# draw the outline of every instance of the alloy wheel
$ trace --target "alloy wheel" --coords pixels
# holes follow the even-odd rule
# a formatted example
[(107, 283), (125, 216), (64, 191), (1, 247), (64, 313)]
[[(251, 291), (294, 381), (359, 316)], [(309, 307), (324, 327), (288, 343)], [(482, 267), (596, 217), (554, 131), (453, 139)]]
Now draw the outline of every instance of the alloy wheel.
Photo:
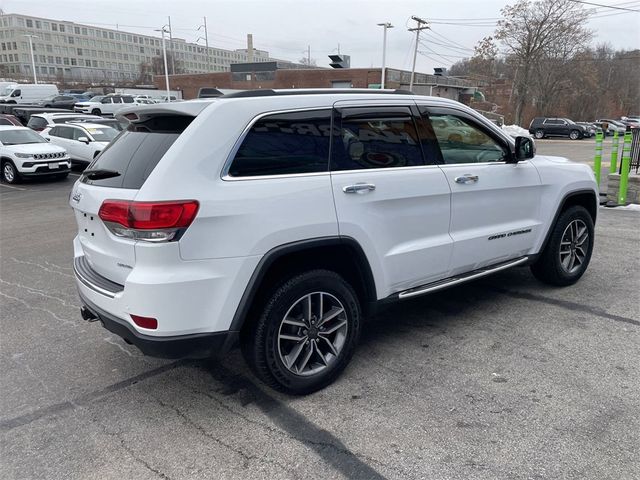
[(12, 183), (15, 179), (15, 172), (13, 166), (9, 163), (8, 162), (4, 164), (3, 169), (3, 175), (5, 179), (8, 183)]
[(588, 229), (586, 225), (582, 220), (577, 219), (570, 222), (565, 229), (561, 238), (559, 253), (560, 260), (563, 270), (567, 273), (572, 274), (578, 271), (586, 260), (589, 235)]
[(334, 296), (326, 292), (314, 292), (303, 296), (294, 302), (281, 321), (277, 337), (279, 357), (283, 364), (291, 373), (302, 376), (308, 376), (317, 374), (329, 368), (338, 358), (345, 344), (348, 330), (348, 323), (346, 311), (341, 302)]

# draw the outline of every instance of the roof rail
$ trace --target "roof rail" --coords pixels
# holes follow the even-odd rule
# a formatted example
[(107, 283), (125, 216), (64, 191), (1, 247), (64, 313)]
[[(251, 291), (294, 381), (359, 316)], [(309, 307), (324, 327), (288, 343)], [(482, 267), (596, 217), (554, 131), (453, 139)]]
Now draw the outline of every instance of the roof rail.
[(413, 95), (413, 93), (407, 90), (396, 89), (392, 90), (387, 89), (383, 90), (373, 89), (337, 89), (328, 88), (324, 89), (287, 89), (283, 90), (263, 89), (248, 90), (226, 94), (217, 98), (240, 98), (255, 97), (278, 96), (301, 95), (332, 94), (390, 94)]

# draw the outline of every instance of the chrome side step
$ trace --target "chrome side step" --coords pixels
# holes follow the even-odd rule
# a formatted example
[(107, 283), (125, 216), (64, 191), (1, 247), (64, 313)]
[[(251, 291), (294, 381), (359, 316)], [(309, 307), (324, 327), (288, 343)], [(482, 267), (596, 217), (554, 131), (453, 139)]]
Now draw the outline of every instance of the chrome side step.
[(523, 257), (521, 258), (501, 263), (456, 276), (400, 292), (397, 297), (402, 300), (429, 293), (489, 275), (524, 263), (530, 258)]

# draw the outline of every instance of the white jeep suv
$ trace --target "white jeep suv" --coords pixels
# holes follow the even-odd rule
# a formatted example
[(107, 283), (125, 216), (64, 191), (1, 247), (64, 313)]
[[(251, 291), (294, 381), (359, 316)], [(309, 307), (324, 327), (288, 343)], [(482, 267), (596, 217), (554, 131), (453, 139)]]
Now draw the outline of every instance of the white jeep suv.
[(70, 170), (71, 161), (66, 151), (61, 147), (49, 144), (36, 132), (26, 127), (8, 126), (0, 126), (0, 157), (1, 179), (7, 183), (16, 183), (27, 177), (52, 177), (58, 179), (66, 178)]
[[(535, 156), (533, 140), (524, 136), (513, 139), (469, 108), (451, 100), (386, 91), (354, 90), (267, 90), (240, 92), (208, 100), (135, 107), (120, 114), (131, 122), (127, 130), (108, 146), (76, 182), (70, 200), (79, 228), (74, 244), (74, 267), (85, 320), (96, 320), (149, 355), (204, 357), (225, 352), (238, 341), (251, 368), (268, 385), (293, 394), (309, 393), (332, 382), (346, 366), (354, 352), (363, 321), (380, 301), (402, 301), (512, 267), (529, 265), (538, 279), (554, 285), (571, 285), (583, 275), (591, 257), (598, 200), (597, 187), (589, 167), (558, 157)], [(446, 137), (437, 128), (455, 123), (457, 131)]]

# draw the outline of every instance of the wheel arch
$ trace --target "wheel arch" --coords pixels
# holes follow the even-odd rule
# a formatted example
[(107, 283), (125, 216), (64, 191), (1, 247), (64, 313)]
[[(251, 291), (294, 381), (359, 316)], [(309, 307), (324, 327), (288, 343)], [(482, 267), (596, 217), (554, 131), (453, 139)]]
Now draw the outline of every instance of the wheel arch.
[(552, 221), (550, 223), (543, 243), (540, 249), (540, 252), (544, 251), (550, 239), (553, 229), (559, 217), (564, 211), (573, 206), (583, 206), (589, 213), (594, 224), (596, 223), (598, 204), (598, 197), (596, 191), (589, 189), (583, 189), (574, 191), (565, 194), (556, 211)]
[(376, 288), (372, 271), (363, 249), (353, 238), (336, 236), (312, 239), (289, 243), (274, 248), (265, 254), (255, 269), (245, 289), (228, 330), (238, 332), (251, 323), (267, 295), (283, 276), (288, 276), (314, 268), (324, 268), (334, 271), (344, 277), (355, 289), (365, 309), (376, 301)]

